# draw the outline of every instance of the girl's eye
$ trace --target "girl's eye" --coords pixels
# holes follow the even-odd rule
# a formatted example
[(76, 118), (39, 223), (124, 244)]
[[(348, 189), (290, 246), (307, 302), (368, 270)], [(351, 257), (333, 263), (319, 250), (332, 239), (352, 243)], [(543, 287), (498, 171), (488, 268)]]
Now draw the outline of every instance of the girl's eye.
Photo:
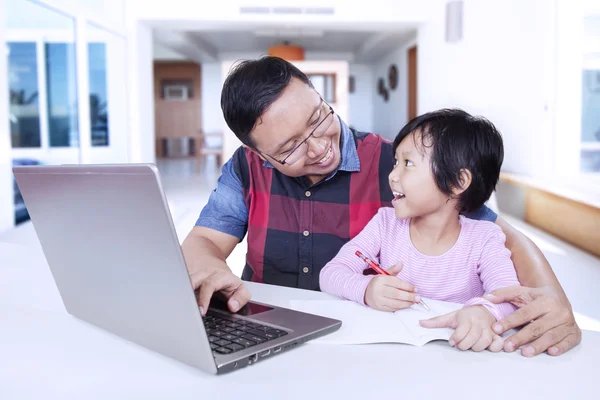
[(414, 166), (414, 163), (411, 161), (407, 159), (406, 161), (405, 159), (405, 166)]
[(394, 159), (394, 167), (398, 165), (399, 163), (397, 159)]

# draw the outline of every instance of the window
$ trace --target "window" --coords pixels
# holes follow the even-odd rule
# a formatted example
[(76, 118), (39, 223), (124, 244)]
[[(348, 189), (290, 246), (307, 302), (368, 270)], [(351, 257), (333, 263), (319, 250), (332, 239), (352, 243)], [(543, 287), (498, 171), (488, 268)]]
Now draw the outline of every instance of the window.
[(580, 167), (581, 172), (600, 172), (600, 69), (584, 69), (582, 76), (582, 122)]
[(39, 148), (41, 144), (38, 75), (38, 66), (35, 42), (24, 42), (20, 43), (7, 43), (8, 57), (9, 108), (9, 117), (12, 148)]
[(106, 47), (105, 43), (91, 42), (88, 45), (89, 89), (91, 140), (92, 146), (109, 146), (109, 133), (107, 95)]
[(312, 73), (307, 75), (316, 90), (327, 103), (332, 104), (336, 102), (335, 96), (336, 86), (336, 74), (316, 74)]
[(46, 65), (48, 108), (48, 123), (49, 143), (51, 147), (77, 147), (79, 142), (78, 133), (77, 108), (77, 90), (75, 78), (75, 43), (47, 43), (45, 47), (46, 51)]

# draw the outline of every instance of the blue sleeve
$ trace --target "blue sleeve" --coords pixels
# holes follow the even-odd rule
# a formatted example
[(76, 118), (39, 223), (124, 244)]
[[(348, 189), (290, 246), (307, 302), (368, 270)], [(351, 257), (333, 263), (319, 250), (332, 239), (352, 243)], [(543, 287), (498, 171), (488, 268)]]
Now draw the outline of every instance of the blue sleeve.
[(230, 158), (225, 164), (222, 169), (222, 173), (218, 180), (217, 187), (212, 191), (207, 204), (202, 210), (198, 219), (195, 225), (209, 228), (238, 237), (241, 241), (244, 237), (247, 230), (248, 216), (248, 211), (244, 200), (243, 187), (240, 179), (234, 171), (234, 159)]
[(478, 220), (483, 220), (493, 222), (495, 223), (498, 216), (497, 215), (494, 211), (487, 207), (488, 206), (483, 205), (482, 207), (475, 211), (471, 213), (467, 214), (465, 214), (465, 216), (471, 219)]

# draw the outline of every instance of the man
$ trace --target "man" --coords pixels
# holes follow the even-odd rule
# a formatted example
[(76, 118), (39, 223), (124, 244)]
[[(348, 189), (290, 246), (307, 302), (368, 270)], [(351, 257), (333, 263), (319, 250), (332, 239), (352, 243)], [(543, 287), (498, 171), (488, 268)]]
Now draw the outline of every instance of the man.
[[(227, 297), (229, 310), (236, 313), (251, 297), (242, 280), (319, 290), (319, 271), (348, 240), (357, 235), (381, 206), (389, 206), (393, 196), (387, 182), (393, 161), (391, 144), (377, 135), (361, 133), (350, 129), (312, 87), (306, 75), (291, 64), (275, 56), (239, 63), (226, 80), (222, 92), (221, 105), (226, 122), (243, 144), (223, 167), (218, 183), (196, 224), (182, 245), (183, 251), (194, 288), (199, 289), (199, 306), (204, 315), (214, 292)], [(528, 239), (485, 207), (468, 217), (494, 221), (502, 228), (522, 287), (507, 288), (493, 293), (489, 300), (495, 302), (510, 301), (521, 308), (493, 326), (498, 335), (512, 328), (528, 324), (505, 341), (504, 350), (512, 351), (524, 344), (522, 355), (531, 356), (547, 351), (551, 355), (562, 354), (580, 342), (581, 333), (575, 322), (569, 301), (540, 250)], [(232, 273), (225, 260), (247, 233), (248, 247), (246, 263), (241, 279)], [(435, 320), (439, 326), (452, 326), (450, 315)]]

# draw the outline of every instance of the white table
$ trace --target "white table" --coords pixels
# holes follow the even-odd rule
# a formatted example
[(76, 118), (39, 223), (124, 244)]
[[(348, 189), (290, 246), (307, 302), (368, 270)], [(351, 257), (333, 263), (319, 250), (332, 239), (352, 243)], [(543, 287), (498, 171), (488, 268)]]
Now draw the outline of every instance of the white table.
[[(119, 338), (78, 320), (66, 313), (46, 262), (38, 247), (0, 243), (0, 399), (170, 399), (273, 398), (288, 399), (305, 398), (316, 399), (375, 398), (375, 393), (383, 399), (475, 398), (480, 399), (598, 399), (600, 347), (600, 332), (584, 332), (583, 343), (568, 354), (555, 358), (543, 355), (528, 360), (517, 353), (462, 352), (440, 342), (430, 344), (420, 348), (406, 345), (331, 346), (307, 344), (252, 366), (221, 376), (211, 376)], [(249, 284), (254, 300), (285, 306), (293, 299), (319, 299), (329, 297), (321, 293), (263, 285)]]

